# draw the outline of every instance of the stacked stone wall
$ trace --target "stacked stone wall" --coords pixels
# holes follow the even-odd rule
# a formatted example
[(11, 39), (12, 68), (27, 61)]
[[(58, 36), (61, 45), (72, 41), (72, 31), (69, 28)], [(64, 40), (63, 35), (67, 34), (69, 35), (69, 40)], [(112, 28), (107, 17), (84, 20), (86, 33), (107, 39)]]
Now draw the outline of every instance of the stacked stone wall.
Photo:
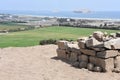
[(99, 32), (101, 31), (97, 31), (95, 32), (90, 36), (88, 37), (83, 37), (78, 39), (76, 43), (72, 43), (67, 41), (60, 41), (56, 44), (58, 44), (57, 55), (60, 59), (65, 59), (71, 62), (72, 65), (79, 68), (85, 68), (91, 71), (100, 72), (107, 72), (109, 71), (120, 72), (120, 36), (119, 38), (120, 34), (118, 33), (115, 34), (118, 36), (108, 35), (105, 33)]

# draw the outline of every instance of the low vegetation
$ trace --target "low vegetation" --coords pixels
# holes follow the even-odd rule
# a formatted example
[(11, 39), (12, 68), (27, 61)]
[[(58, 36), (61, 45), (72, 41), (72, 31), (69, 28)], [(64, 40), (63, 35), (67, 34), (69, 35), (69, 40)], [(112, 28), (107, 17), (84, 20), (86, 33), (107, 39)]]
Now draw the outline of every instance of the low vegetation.
[(37, 29), (25, 31), (17, 32), (13, 32), (5, 34), (1, 34), (0, 37), (0, 47), (23, 47), (30, 46), (39, 45), (40, 43), (40, 41), (45, 40), (54, 39), (52, 40), (66, 39), (71, 40), (75, 40), (80, 37), (84, 36), (88, 36), (94, 32), (95, 31), (101, 31), (111, 33), (117, 32), (120, 30), (111, 30), (99, 29), (83, 28), (77, 28), (69, 27), (59, 26), (61, 27), (57, 26), (53, 26), (55, 27), (49, 27)]
[(0, 30), (1, 32), (5, 30), (5, 31), (9, 32), (13, 32), (24, 31), (34, 29), (36, 28), (33, 26), (29, 26), (21, 24), (20, 25), (20, 21), (19, 23), (17, 22), (0, 22)]

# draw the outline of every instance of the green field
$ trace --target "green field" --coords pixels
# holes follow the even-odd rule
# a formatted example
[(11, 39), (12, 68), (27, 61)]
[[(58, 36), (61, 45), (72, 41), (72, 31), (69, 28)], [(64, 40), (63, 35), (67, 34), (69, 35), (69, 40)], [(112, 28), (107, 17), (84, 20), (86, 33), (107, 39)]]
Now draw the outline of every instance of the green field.
[(98, 29), (82, 28), (65, 27), (63, 27), (65, 26), (61, 27), (56, 26), (54, 27), (49, 27), (37, 29), (26, 31), (14, 32), (6, 34), (0, 35), (0, 47), (20, 47), (39, 45), (40, 40), (49, 39), (59, 39), (64, 38), (76, 40), (78, 38), (83, 36), (87, 36), (91, 35), (94, 31), (103, 31), (103, 32), (105, 31), (109, 33), (117, 32), (120, 30), (110, 30)]
[(29, 26), (22, 25), (16, 24), (18, 23), (11, 22), (7, 22), (5, 23), (0, 23), (0, 30), (12, 30), (20, 28), (27, 28)]

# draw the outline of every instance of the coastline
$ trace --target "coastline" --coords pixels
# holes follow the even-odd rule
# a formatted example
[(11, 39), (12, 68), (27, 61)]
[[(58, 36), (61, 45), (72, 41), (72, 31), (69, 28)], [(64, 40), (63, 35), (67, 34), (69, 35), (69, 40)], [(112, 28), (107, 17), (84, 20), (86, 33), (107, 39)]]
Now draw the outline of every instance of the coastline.
[(32, 17), (30, 16), (37, 17), (43, 17), (56, 18), (54, 17), (59, 18), (64, 18), (79, 19), (94, 20), (105, 20), (116, 21), (120, 21), (120, 11), (94, 11), (90, 13), (74, 13), (71, 11), (61, 11), (56, 13), (51, 11), (1, 11), (1, 13), (14, 15), (21, 16), (28, 16)]
[(108, 18), (87, 18), (75, 17), (65, 17), (53, 16), (47, 16), (35, 15), (31, 15), (27, 14), (29, 15), (23, 14), (12, 14), (14, 15), (21, 16), (34, 17), (43, 17), (56, 18), (65, 18), (76, 19), (89, 20), (103, 20), (116, 21), (120, 21), (120, 19), (116, 19)]

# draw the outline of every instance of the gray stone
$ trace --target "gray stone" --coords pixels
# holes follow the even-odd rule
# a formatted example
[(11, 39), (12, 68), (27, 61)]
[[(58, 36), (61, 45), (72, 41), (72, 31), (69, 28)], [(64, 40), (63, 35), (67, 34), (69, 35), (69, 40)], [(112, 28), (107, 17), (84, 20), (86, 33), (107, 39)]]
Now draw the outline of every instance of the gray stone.
[(96, 55), (96, 51), (87, 49), (80, 49), (81, 52), (86, 55), (95, 56)]
[(96, 31), (93, 33), (93, 37), (97, 40), (101, 42), (102, 40), (103, 42), (104, 33), (100, 31)]
[(120, 69), (119, 68), (115, 68), (114, 67), (113, 72), (120, 73)]
[(87, 68), (87, 62), (82, 61), (81, 63), (80, 61), (79, 68)]
[(71, 52), (70, 57), (70, 61), (73, 62), (77, 61), (78, 59), (78, 54), (76, 53)]
[(57, 49), (57, 55), (59, 58), (63, 58), (66, 59), (67, 57), (66, 51), (61, 49)]
[(116, 33), (110, 33), (109, 37), (114, 38), (116, 38)]
[(80, 49), (84, 48), (82, 49), (86, 48), (86, 41), (80, 41), (78, 44), (78, 45), (80, 48)]
[(103, 47), (103, 42), (100, 42), (94, 38), (91, 38), (86, 41), (86, 46), (90, 48), (91, 47)]
[(83, 54), (78, 57), (79, 62), (84, 61), (84, 62), (88, 62), (88, 56), (87, 55), (83, 55)]
[(69, 43), (68, 42), (67, 47), (72, 49), (73, 48), (79, 49), (77, 42), (76, 44)]
[(69, 60), (70, 60), (70, 53), (66, 53), (66, 59)]
[(79, 67), (79, 62), (74, 62), (73, 61), (72, 66), (77, 67)]
[(120, 50), (118, 50), (118, 56), (120, 56)]
[(102, 72), (102, 68), (98, 66), (96, 66), (95, 68), (94, 66), (94, 71), (97, 72)]
[(120, 69), (120, 56), (118, 56), (114, 58), (114, 66), (115, 68)]
[(118, 51), (116, 50), (105, 50), (107, 51), (97, 52), (97, 57), (102, 58), (109, 58), (114, 57), (118, 55)]
[(59, 49), (67, 49), (68, 47), (68, 41), (58, 41), (57, 44)]
[(82, 38), (78, 38), (77, 41), (78, 42), (85, 41), (89, 38), (87, 37), (80, 37)]
[(95, 70), (94, 69), (94, 64), (90, 63), (87, 64), (87, 69), (91, 71)]
[(91, 47), (92, 50), (97, 51), (105, 51), (105, 48), (100, 47), (100, 48), (95, 47)]
[(104, 47), (108, 49), (120, 49), (120, 38), (115, 38), (117, 39), (112, 39), (108, 41), (104, 42)]
[(70, 44), (69, 42), (68, 47), (68, 49), (66, 49), (70, 52), (77, 53), (77, 54), (81, 54), (80, 50), (78, 46), (78, 44)]
[(103, 70), (104, 71), (112, 71), (114, 68), (114, 62), (113, 58), (105, 59), (98, 58), (96, 57), (91, 56), (89, 57), (90, 63), (92, 63), (96, 66), (100, 66)]
[(70, 50), (74, 53), (76, 53), (80, 55), (81, 53), (80, 49), (73, 48)]
[(120, 32), (117, 32), (116, 35), (116, 37), (120, 37)]

